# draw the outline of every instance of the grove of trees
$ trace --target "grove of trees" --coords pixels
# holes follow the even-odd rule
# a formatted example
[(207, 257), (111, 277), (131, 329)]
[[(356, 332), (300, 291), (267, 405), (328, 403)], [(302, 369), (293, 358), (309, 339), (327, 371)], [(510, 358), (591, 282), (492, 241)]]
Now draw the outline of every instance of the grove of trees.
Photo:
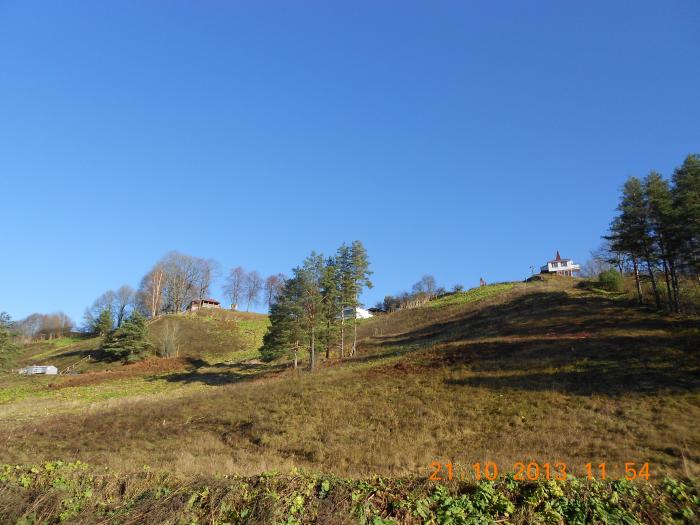
[(54, 312), (56, 313), (46, 314), (34, 313), (15, 323), (15, 328), (21, 338), (27, 341), (38, 339), (51, 339), (63, 337), (71, 334), (74, 328), (74, 324), (71, 318), (66, 314), (62, 312)]
[(642, 285), (646, 281), (651, 288), (652, 304), (657, 308), (679, 313), (683, 308), (682, 293), (683, 281), (696, 286), (700, 283), (700, 155), (689, 155), (680, 167), (676, 168), (670, 181), (654, 170), (643, 178), (629, 177), (623, 187), (617, 214), (611, 224), (609, 234), (605, 237), (608, 243), (601, 258), (618, 269), (621, 274), (628, 272), (634, 276), (636, 295), (640, 304), (645, 301)]
[[(292, 276), (287, 279), (268, 279), (271, 292), (267, 297), (270, 304), (270, 327), (264, 338), (261, 352), (264, 359), (269, 360), (284, 356), (293, 357), (296, 368), (302, 350), (308, 352), (309, 368), (313, 370), (317, 365), (319, 352), (323, 350), (328, 359), (331, 355), (332, 349), (336, 347), (340, 357), (355, 355), (357, 350), (357, 321), (356, 308), (360, 305), (359, 298), (363, 290), (371, 287), (368, 254), (360, 241), (354, 241), (351, 245), (343, 244), (333, 256), (328, 257), (312, 252), (301, 265), (292, 270)], [(348, 333), (348, 319), (352, 321), (352, 333)], [(347, 341), (351, 336), (352, 344)]]
[[(213, 286), (220, 273), (220, 265), (215, 261), (172, 251), (165, 254), (142, 278), (137, 291), (128, 285), (102, 293), (85, 312), (83, 327), (85, 331), (98, 335), (105, 336), (118, 329), (137, 311), (145, 318), (155, 318), (162, 314), (177, 313), (184, 311), (192, 301), (200, 301), (209, 297)], [(262, 302), (270, 306), (280, 294), (285, 278), (283, 274), (275, 274), (264, 279), (258, 271), (247, 271), (239, 266), (230, 270), (226, 277), (223, 292), (236, 307), (245, 301), (247, 311)]]

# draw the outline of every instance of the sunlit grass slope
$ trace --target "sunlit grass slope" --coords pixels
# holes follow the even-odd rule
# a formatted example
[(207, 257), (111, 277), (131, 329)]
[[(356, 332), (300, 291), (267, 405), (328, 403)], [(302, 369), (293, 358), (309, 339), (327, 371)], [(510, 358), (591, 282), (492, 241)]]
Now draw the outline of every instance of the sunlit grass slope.
[[(176, 358), (165, 359), (154, 357), (128, 366), (113, 360), (100, 349), (102, 341), (100, 337), (76, 336), (30, 343), (0, 362), (0, 418), (19, 420), (84, 410), (86, 406), (103, 408), (122, 398), (155, 400), (161, 397), (178, 397), (191, 390), (200, 390), (208, 386), (197, 382), (177, 381), (173, 379), (205, 376), (225, 364), (233, 370), (237, 366), (243, 369), (236, 372), (236, 378), (251, 373), (250, 365), (241, 364), (259, 357), (258, 350), (268, 323), (268, 317), (260, 314), (213, 310), (189, 314), (163, 316), (149, 324), (151, 342), (156, 353), (162, 348), (162, 330), (166, 323), (176, 325), (181, 351)], [(66, 375), (25, 377), (17, 374), (19, 368), (35, 364), (53, 364), (61, 371), (69, 371)]]
[(376, 317), (361, 323), (358, 358), (342, 361), (335, 356), (312, 374), (251, 362), (222, 362), (194, 370), (171, 371), (143, 381), (144, 385), (158, 385), (164, 390), (115, 403), (94, 402), (78, 419), (69, 413), (52, 414), (49, 395), (41, 425), (8, 421), (0, 431), (4, 460), (23, 463), (36, 459), (75, 458), (117, 469), (150, 466), (188, 473), (225, 473), (254, 474), (271, 469), (286, 470), (299, 466), (342, 475), (427, 475), (432, 461), (449, 461), (464, 466), (492, 460), (505, 472), (521, 461), (566, 462), (571, 473), (582, 474), (586, 463), (607, 463), (610, 475), (620, 474), (625, 462), (650, 463), (652, 474), (697, 475), (700, 470), (700, 438), (695, 428), (700, 416), (699, 350), (698, 318), (663, 316), (628, 304), (625, 300), (577, 288), (572, 280), (556, 279), (540, 283), (498, 285), (464, 293), (421, 308)]

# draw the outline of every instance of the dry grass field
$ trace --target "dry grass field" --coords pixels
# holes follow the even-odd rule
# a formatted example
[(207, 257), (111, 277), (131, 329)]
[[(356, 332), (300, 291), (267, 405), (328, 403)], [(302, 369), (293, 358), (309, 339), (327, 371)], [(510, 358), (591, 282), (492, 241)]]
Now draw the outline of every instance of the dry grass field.
[[(585, 477), (587, 463), (606, 464), (608, 478), (622, 477), (625, 463), (649, 464), (652, 481), (668, 476), (696, 478), (700, 473), (700, 323), (696, 317), (667, 316), (634, 306), (622, 296), (586, 289), (569, 279), (551, 279), (544, 282), (502, 284), (448, 296), (420, 308), (378, 316), (361, 322), (358, 357), (342, 360), (332, 356), (315, 373), (290, 369), (287, 363), (262, 364), (255, 359), (255, 337), (265, 329), (209, 318), (189, 317), (182, 320), (192, 344), (181, 358), (131, 365), (96, 365), (96, 371), (53, 379), (0, 377), (3, 386), (19, 393), (0, 396), (0, 463), (27, 464), (58, 460), (79, 461), (114, 472), (135, 472), (147, 468), (186, 476), (254, 476), (264, 472), (290, 473), (300, 468), (336, 476), (428, 479), (433, 461), (454, 464), (455, 476), (474, 483), (473, 463), (495, 462), (501, 475), (513, 471), (517, 462), (566, 463), (567, 473)], [(227, 351), (225, 341), (235, 341), (234, 350)], [(240, 330), (249, 330), (247, 341)]]
[[(0, 434), (4, 462), (24, 463), (39, 460), (79, 460), (116, 469), (135, 469), (145, 465), (188, 473), (252, 474), (271, 469), (284, 471), (299, 466), (342, 475), (426, 475), (433, 460), (468, 466), (475, 462), (495, 461), (503, 470), (512, 470), (514, 462), (565, 462), (572, 472), (583, 473), (584, 464), (607, 462), (609, 471), (619, 474), (625, 462), (650, 463), (653, 474), (683, 476), (700, 474), (700, 388), (699, 367), (700, 329), (696, 318), (668, 317), (629, 305), (625, 300), (577, 288), (565, 279), (542, 283), (500, 285), (476, 298), (448, 297), (427, 307), (376, 317), (362, 323), (359, 356), (351, 360), (329, 359), (313, 374), (247, 360), (199, 364), (197, 368), (180, 358), (161, 370), (143, 366), (142, 376), (120, 370), (70, 377), (40, 393), (46, 410), (28, 422), (18, 412), (4, 420)], [(98, 398), (53, 415), (51, 395), (112, 384), (117, 389), (123, 383), (128, 395), (103, 401)], [(6, 401), (0, 414), (8, 414)]]

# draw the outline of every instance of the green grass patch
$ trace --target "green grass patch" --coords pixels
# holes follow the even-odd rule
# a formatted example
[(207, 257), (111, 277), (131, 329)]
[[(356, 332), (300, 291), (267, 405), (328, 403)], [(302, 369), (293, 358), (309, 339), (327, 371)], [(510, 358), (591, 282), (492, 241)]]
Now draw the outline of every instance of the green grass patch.
[(491, 297), (509, 291), (514, 287), (516, 283), (499, 283), (496, 284), (473, 288), (464, 292), (459, 292), (448, 295), (427, 303), (427, 307), (440, 307), (471, 303)]
[(51, 377), (22, 377), (20, 381), (3, 385), (0, 389), (0, 404), (13, 403), (30, 399), (50, 399), (58, 401), (70, 401), (93, 402), (130, 396), (156, 393), (177, 387), (165, 380), (167, 375), (159, 376), (130, 378), (90, 385), (61, 388), (55, 389), (50, 386), (57, 381)]

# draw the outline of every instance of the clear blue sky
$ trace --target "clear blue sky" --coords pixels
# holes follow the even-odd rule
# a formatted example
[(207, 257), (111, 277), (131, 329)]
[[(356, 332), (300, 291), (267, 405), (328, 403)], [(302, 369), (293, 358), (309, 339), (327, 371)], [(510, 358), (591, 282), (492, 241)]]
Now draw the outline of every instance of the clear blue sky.
[(0, 265), (0, 308), (19, 318), (32, 312), (63, 310), (79, 322), (83, 311), (101, 291), (127, 283), (134, 285), (160, 256), (172, 249), (269, 274), (296, 266), (312, 249), (329, 253), (345, 240), (361, 239), (369, 250), (376, 288), (363, 297), (369, 305), (431, 273), (445, 286), (522, 279), (557, 251), (582, 262), (599, 243), (612, 215), (623, 179), (655, 169), (669, 175), (688, 153), (700, 151), (700, 7), (699, 1), (499, 2), (364, 1), (340, 2), (48, 1), (0, 0), (0, 179), (2, 230)]

